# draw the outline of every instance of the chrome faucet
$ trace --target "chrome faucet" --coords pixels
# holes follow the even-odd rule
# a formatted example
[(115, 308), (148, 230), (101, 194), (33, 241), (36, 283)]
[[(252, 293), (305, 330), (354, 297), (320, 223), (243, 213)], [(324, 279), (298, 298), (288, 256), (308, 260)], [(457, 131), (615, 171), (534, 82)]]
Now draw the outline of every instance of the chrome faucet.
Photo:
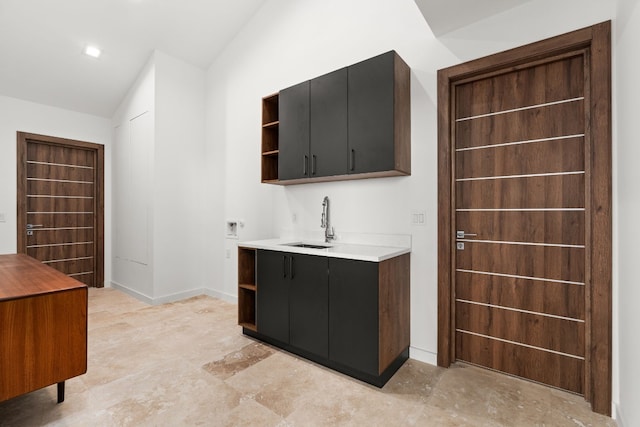
[(330, 211), (329, 200), (328, 196), (325, 196), (322, 204), (323, 208), (321, 222), (321, 227), (325, 229), (325, 242), (328, 243), (332, 240), (336, 238), (334, 231), (334, 228), (330, 226)]

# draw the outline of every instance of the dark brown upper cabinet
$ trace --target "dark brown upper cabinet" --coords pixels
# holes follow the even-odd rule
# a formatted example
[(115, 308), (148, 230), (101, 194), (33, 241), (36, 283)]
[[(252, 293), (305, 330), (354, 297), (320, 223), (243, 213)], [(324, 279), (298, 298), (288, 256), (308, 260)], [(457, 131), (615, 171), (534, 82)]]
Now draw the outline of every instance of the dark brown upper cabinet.
[(285, 180), (310, 178), (309, 163), (309, 143), (310, 109), (309, 90), (310, 82), (307, 81), (280, 91), (279, 98), (279, 143), (278, 180)]
[(348, 121), (347, 85), (348, 79), (347, 67), (311, 80), (310, 85), (310, 143), (311, 165), (311, 178), (343, 175), (347, 173)]
[[(355, 174), (394, 171), (410, 174), (410, 143), (404, 144), (400, 141), (410, 141), (409, 117), (410, 113), (409, 99), (408, 68), (404, 77), (402, 66), (407, 67), (395, 52), (389, 52), (351, 66), (348, 71), (348, 114), (349, 130), (348, 134), (349, 162), (349, 174)], [(406, 77), (406, 88), (402, 87), (400, 79)]]
[(263, 162), (262, 182), (285, 184), (345, 180), (377, 177), (411, 175), (410, 69), (394, 50), (386, 53), (282, 90), (278, 94), (278, 121), (279, 125), (277, 171), (270, 169), (266, 176)]

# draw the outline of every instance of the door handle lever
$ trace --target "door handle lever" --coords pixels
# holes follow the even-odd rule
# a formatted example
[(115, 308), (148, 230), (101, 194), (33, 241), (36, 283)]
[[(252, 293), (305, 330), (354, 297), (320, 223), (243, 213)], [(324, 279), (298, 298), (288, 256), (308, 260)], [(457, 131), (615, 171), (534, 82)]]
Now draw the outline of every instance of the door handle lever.
[(478, 235), (474, 233), (466, 233), (462, 230), (458, 230), (457, 232), (456, 230), (456, 238), (459, 239), (463, 239), (467, 237), (475, 237)]
[(43, 227), (43, 225), (41, 224), (26, 224), (26, 235), (29, 236), (33, 236), (34, 234), (33, 229), (36, 228)]

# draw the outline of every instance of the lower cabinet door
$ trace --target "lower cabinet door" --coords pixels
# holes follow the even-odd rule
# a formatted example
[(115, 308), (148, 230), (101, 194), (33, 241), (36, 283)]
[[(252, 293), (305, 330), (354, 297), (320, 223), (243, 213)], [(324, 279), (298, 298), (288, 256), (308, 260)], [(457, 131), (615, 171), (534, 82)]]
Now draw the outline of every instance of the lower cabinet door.
[(287, 254), (281, 252), (258, 250), (257, 255), (257, 325), (257, 331), (261, 334), (286, 344), (289, 344), (289, 292), (290, 282), (289, 278), (290, 258)]
[(371, 262), (331, 258), (329, 264), (329, 359), (353, 369), (373, 375), (379, 375), (379, 328), (378, 321), (379, 317), (378, 290), (378, 264)]
[(291, 282), (289, 293), (290, 327), (290, 344), (300, 349), (326, 359), (328, 355), (328, 270), (328, 259), (323, 257), (295, 254), (290, 254), (291, 262), (289, 272)]

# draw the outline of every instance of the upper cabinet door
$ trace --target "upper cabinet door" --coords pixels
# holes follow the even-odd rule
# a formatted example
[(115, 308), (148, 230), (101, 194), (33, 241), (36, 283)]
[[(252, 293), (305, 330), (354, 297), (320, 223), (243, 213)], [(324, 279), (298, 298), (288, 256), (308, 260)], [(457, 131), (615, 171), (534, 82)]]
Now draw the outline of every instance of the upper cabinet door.
[(348, 173), (348, 151), (347, 141), (348, 135), (347, 96), (347, 88), (348, 78), (347, 67), (311, 80), (310, 85), (310, 161), (311, 177), (322, 177), (338, 175), (344, 175)]
[(348, 112), (349, 170), (350, 174), (394, 170), (394, 66), (395, 52), (389, 52), (348, 67)]
[(279, 148), (278, 175), (280, 180), (286, 180), (310, 177), (309, 134), (310, 109), (309, 104), (309, 91), (310, 83), (307, 81), (282, 90), (279, 95)]

